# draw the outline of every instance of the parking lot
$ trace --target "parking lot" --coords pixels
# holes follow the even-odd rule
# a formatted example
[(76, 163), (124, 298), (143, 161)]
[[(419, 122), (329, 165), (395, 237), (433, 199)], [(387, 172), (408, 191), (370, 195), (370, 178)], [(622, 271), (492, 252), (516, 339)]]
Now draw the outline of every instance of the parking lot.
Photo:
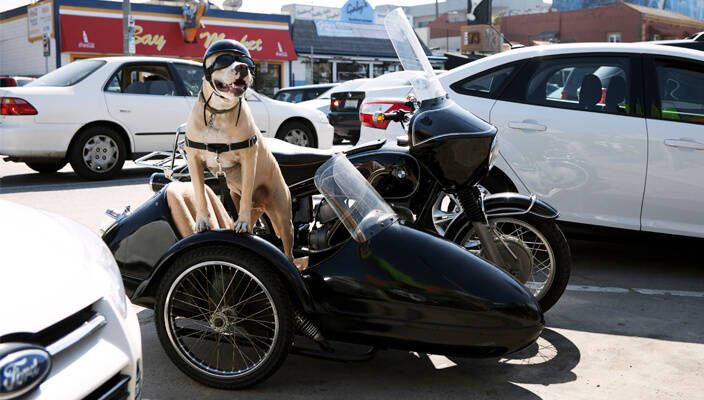
[[(641, 239), (617, 240), (611, 238), (601, 241), (570, 240), (573, 257), (573, 271), (570, 285), (561, 300), (546, 316), (547, 327), (537, 345), (507, 359), (474, 360), (412, 354), (398, 351), (381, 351), (370, 362), (340, 363), (291, 355), (277, 374), (256, 388), (236, 394), (209, 389), (187, 378), (168, 359), (157, 340), (151, 310), (140, 310), (144, 356), (144, 398), (151, 399), (291, 398), (324, 399), (400, 398), (411, 399), (580, 399), (619, 398), (648, 399), (704, 399), (704, 273), (702, 255), (704, 242), (699, 240)], [(125, 205), (138, 206), (151, 195), (147, 181), (149, 171), (129, 165), (115, 180), (107, 182), (84, 182), (67, 167), (55, 175), (40, 176), (21, 164), (0, 162), (0, 198), (46, 210), (74, 219), (98, 232), (106, 207), (121, 212)]]

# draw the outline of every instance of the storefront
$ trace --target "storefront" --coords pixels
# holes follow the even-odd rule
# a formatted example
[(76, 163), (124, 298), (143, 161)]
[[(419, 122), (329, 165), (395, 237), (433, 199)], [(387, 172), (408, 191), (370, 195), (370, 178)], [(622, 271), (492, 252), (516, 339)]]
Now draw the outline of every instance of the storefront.
[[(238, 40), (248, 47), (256, 63), (255, 89), (262, 93), (271, 95), (278, 89), (289, 85), (291, 62), (297, 58), (289, 32), (290, 20), (289, 16), (235, 12), (210, 9), (200, 21), (205, 25), (196, 34), (194, 43), (185, 43), (182, 27), (182, 7), (132, 3), (132, 14), (135, 19), (135, 55), (159, 56), (185, 58), (200, 61), (205, 50), (212, 42), (225, 38)], [(51, 36), (51, 61), (47, 69), (51, 70), (77, 59), (104, 56), (121, 55), (123, 51), (122, 23), (122, 4), (118, 2), (78, 0), (54, 0), (51, 8), (54, 12)], [(0, 30), (12, 43), (0, 50), (0, 74), (18, 74), (39, 75), (45, 72), (45, 60), (40, 50), (36, 51), (28, 35), (27, 6), (0, 14)], [(28, 59), (22, 55), (18, 61), (13, 61), (20, 53), (37, 51), (37, 56)]]
[[(361, 78), (372, 78), (402, 69), (382, 22), (383, 16), (377, 14), (366, 0), (350, 0), (339, 10), (337, 19), (314, 19), (320, 15), (330, 15), (330, 7), (302, 6), (291, 5), (283, 8), (293, 17), (292, 32), (293, 41), (298, 58), (292, 65), (293, 84), (298, 85), (317, 83), (341, 82)], [(437, 66), (442, 68), (442, 59), (434, 60), (430, 51), (424, 46), (426, 53)]]

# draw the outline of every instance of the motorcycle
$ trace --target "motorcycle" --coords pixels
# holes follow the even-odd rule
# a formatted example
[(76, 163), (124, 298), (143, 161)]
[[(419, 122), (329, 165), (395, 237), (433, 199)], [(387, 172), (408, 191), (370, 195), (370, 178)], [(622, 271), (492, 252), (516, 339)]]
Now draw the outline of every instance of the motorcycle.
[[(571, 272), (571, 257), (568, 244), (556, 222), (559, 212), (535, 196), (527, 196), (516, 193), (489, 193), (479, 184), (487, 176), (498, 154), (497, 129), (450, 101), (437, 79), (423, 50), (412, 47), (405, 33), (398, 29), (390, 29), (391, 40), (405, 69), (423, 72), (422, 77), (412, 80), (415, 97), (409, 99), (405, 107), (386, 113), (377, 113), (372, 118), (408, 125), (407, 135), (392, 143), (381, 140), (360, 145), (343, 152), (395, 211), (406, 225), (438, 234), (506, 270), (526, 285), (546, 312), (559, 300), (565, 289)], [(333, 151), (303, 148), (275, 139), (266, 139), (279, 164), (293, 199), (296, 254), (301, 254), (308, 250), (325, 250), (346, 236), (327, 203), (323, 201), (314, 204), (316, 189), (313, 183), (313, 175), (317, 167), (332, 157)], [(164, 170), (151, 176), (150, 182), (155, 192), (173, 180), (189, 181), (181, 130), (177, 133), (173, 152), (156, 152), (137, 160), (137, 164)], [(211, 176), (205, 180), (222, 198), (223, 203), (235, 212), (227, 188), (219, 188), (217, 179)], [(256, 234), (277, 243), (267, 219), (263, 217), (257, 222)]]

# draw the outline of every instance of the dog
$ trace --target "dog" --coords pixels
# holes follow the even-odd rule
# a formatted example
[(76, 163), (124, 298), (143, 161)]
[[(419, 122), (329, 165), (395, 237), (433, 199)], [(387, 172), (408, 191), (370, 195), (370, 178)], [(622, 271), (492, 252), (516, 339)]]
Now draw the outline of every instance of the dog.
[[(207, 51), (204, 61), (205, 74), (199, 99), (189, 114), (186, 130), (186, 152), (189, 170), (195, 194), (196, 212), (194, 231), (199, 232), (211, 229), (205, 194), (204, 166), (215, 175), (224, 174), (229, 189), (237, 207), (237, 220), (234, 224), (234, 232), (252, 232), (253, 224), (264, 213), (269, 217), (276, 235), (281, 239), (285, 255), (292, 261), (293, 233), (291, 196), (276, 160), (267, 147), (257, 126), (245, 98), (245, 92), (253, 83), (252, 69), (253, 63), (247, 50), (237, 42), (230, 40), (247, 52), (240, 57), (222, 57), (227, 51), (209, 55)], [(220, 152), (212, 151), (218, 148)]]

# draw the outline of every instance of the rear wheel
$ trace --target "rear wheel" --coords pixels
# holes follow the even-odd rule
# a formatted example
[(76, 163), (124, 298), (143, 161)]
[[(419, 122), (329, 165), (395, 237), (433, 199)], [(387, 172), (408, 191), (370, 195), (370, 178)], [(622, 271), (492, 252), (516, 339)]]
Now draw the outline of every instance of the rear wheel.
[(295, 145), (306, 147), (317, 147), (317, 140), (314, 131), (304, 123), (295, 121), (287, 123), (279, 129), (276, 138), (280, 139)]
[(289, 296), (279, 278), (263, 260), (244, 250), (215, 246), (211, 246), (189, 252), (179, 257), (169, 268), (160, 285), (155, 310), (157, 332), (161, 343), (170, 359), (186, 374), (202, 384), (221, 389), (240, 389), (259, 383), (275, 372), (285, 360), (293, 339), (293, 310)]
[(26, 162), (26, 165), (33, 170), (45, 174), (54, 173), (56, 172), (65, 166), (67, 162), (64, 159), (59, 161)]
[[(564, 235), (554, 220), (547, 220), (528, 214), (514, 216), (489, 218), (489, 223), (495, 236), (498, 250), (508, 265), (502, 267), (523, 283), (536, 298), (544, 311), (548, 310), (559, 300), (565, 289), (571, 273), (571, 257), (568, 244)], [(448, 228), (445, 237), (482, 257), (482, 250), (479, 238), (470, 222), (461, 213)]]
[(74, 140), (69, 150), (69, 160), (74, 171), (79, 175), (84, 178), (92, 180), (100, 180), (109, 179), (115, 176), (121, 169), (126, 159), (127, 149), (126, 145), (120, 134), (112, 128), (104, 126), (94, 126), (81, 131)]

